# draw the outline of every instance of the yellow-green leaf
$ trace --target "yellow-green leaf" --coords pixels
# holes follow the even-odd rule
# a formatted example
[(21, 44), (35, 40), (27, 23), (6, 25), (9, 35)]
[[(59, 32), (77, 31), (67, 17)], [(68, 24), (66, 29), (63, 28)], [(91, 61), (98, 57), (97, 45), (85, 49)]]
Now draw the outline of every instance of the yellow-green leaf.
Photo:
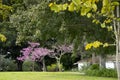
[(92, 9), (90, 8), (88, 8), (83, 6), (81, 10), (81, 15), (84, 16)]
[(102, 14), (106, 13), (106, 8), (104, 7), (102, 7), (101, 12)]
[(68, 6), (67, 2), (66, 4), (63, 4), (63, 10), (66, 10)]
[(107, 27), (108, 31), (112, 31), (113, 29), (113, 27), (111, 26), (109, 26)]
[(101, 26), (101, 28), (105, 28), (106, 27), (105, 23), (102, 23)]
[(97, 11), (97, 5), (96, 4), (92, 4), (92, 9), (93, 7), (94, 11)]
[(114, 6), (118, 6), (119, 4), (119, 2), (112, 2), (112, 3)]
[(79, 0), (72, 0), (72, 1), (76, 6), (80, 5), (81, 1)]
[(60, 10), (59, 6), (55, 4), (54, 3), (51, 7), (50, 6), (51, 10), (55, 12), (59, 12)]
[(109, 23), (113, 20), (109, 19), (104, 21), (105, 23)]
[(94, 23), (96, 22), (96, 19), (95, 19), (91, 22)]
[(85, 7), (91, 7), (91, 1), (89, 0), (90, 1), (86, 1), (84, 4)]
[(60, 12), (61, 11), (63, 10), (63, 5), (62, 4), (58, 4), (60, 5), (57, 5)]
[(50, 3), (49, 6), (50, 7), (54, 4), (52, 3)]
[(73, 2), (72, 1), (68, 7), (68, 11), (74, 11), (75, 6)]
[(0, 34), (0, 39), (3, 43), (4, 42), (6, 41), (6, 37), (2, 34)]
[(108, 47), (110, 45), (108, 43), (104, 43), (103, 46), (104, 47)]
[(103, 0), (103, 6), (107, 6), (105, 5), (109, 4), (109, 0)]
[(87, 16), (89, 18), (93, 15), (90, 13), (88, 13)]

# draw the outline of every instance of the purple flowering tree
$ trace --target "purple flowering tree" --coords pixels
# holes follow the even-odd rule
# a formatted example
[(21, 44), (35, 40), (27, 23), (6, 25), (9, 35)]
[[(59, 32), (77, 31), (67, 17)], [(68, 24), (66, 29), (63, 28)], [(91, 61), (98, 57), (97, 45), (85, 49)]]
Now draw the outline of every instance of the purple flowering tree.
[(33, 72), (34, 70), (34, 63), (35, 61), (39, 61), (39, 62), (43, 61), (43, 71), (46, 71), (45, 64), (44, 57), (52, 52), (53, 52), (53, 51), (46, 48), (39, 48), (40, 43), (39, 45), (39, 43), (29, 42), (28, 41), (29, 46), (27, 48), (23, 48), (20, 52), (23, 54), (19, 56), (21, 57), (16, 58), (21, 61), (23, 61), (28, 60), (33, 61)]
[(73, 49), (73, 45), (68, 45), (64, 44), (64, 45), (53, 46), (54, 52), (51, 53), (50, 56), (51, 57), (56, 59), (57, 65), (60, 72), (61, 70), (61, 65), (60, 67), (61, 63), (62, 62), (60, 62), (63, 55), (67, 53), (71, 53)]

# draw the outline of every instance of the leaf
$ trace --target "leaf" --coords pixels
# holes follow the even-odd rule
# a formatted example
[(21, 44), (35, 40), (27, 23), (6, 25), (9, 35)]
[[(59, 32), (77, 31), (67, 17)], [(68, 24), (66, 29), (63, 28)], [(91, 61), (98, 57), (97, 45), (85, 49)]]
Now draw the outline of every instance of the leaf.
[(106, 26), (104, 22), (102, 25), (101, 23), (101, 28), (105, 28)]
[(96, 24), (99, 24), (101, 22), (98, 20), (96, 20)]
[(102, 14), (106, 13), (106, 8), (104, 7), (102, 7), (101, 12)]
[(67, 2), (66, 4), (63, 4), (63, 10), (66, 10), (68, 6)]
[(82, 7), (81, 12), (81, 16), (87, 15), (86, 14), (85, 7)]
[(91, 10), (90, 8), (82, 7), (81, 11), (81, 15), (84, 16)]
[(96, 4), (92, 4), (92, 9), (93, 7), (94, 11), (97, 11), (97, 5)]
[(118, 6), (119, 4), (119, 2), (112, 2), (112, 3), (114, 6)]
[(109, 0), (103, 0), (102, 4), (103, 2), (103, 6), (105, 6), (109, 4)]
[(94, 23), (98, 20), (95, 19), (91, 22)]
[(84, 4), (84, 6), (89, 7), (91, 7), (91, 1), (86, 1)]
[(68, 7), (68, 11), (74, 11), (74, 8), (75, 6), (73, 2), (72, 1)]
[(111, 23), (112, 20), (110, 19), (106, 20), (105, 19), (105, 23)]
[(108, 43), (104, 43), (103, 46), (104, 47), (108, 47), (110, 45)]
[(79, 0), (72, 0), (72, 1), (76, 6), (80, 5), (81, 1)]
[(109, 26), (107, 27), (108, 31), (112, 31), (113, 29), (113, 27), (111, 26)]
[(59, 12), (60, 11), (58, 5), (55, 4), (50, 7), (52, 11)]
[(54, 4), (52, 3), (50, 3), (49, 6), (50, 7)]
[(0, 32), (0, 41), (5, 42), (6, 41), (6, 37), (2, 34)]
[(93, 15), (90, 13), (88, 13), (87, 16), (89, 18)]
[(57, 5), (59, 9), (59, 11), (63, 10), (63, 6), (64, 5), (60, 4), (58, 5)]

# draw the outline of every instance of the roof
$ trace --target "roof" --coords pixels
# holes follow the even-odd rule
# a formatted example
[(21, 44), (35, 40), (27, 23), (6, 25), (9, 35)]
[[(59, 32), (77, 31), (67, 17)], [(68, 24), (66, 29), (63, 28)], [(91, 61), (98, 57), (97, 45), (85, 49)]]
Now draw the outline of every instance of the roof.
[[(106, 60), (109, 61), (116, 61), (116, 55), (111, 55), (107, 56)], [(120, 60), (120, 54), (119, 56), (119, 62)]]

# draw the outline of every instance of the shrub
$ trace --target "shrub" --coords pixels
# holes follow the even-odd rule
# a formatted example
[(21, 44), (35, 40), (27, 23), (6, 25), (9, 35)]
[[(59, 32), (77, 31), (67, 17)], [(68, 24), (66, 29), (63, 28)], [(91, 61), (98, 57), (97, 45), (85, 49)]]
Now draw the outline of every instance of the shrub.
[(114, 69), (107, 69), (105, 68), (99, 69), (99, 66), (97, 65), (93, 65), (89, 67), (85, 72), (86, 75), (93, 76), (106, 77), (117, 77), (117, 71)]
[(4, 55), (0, 55), (0, 60), (1, 58), (0, 65), (0, 71), (14, 71), (18, 68), (17, 67), (13, 60), (7, 58), (3, 58), (6, 57)]
[[(31, 61), (25, 61), (23, 64), (23, 71), (32, 71), (33, 66), (33, 62)], [(39, 68), (39, 67), (34, 61), (34, 69), (36, 72)]]
[(96, 70), (97, 69), (98, 71), (99, 67), (99, 64), (94, 64), (90, 66), (89, 69), (92, 70)]
[[(47, 66), (47, 70), (50, 71), (58, 71), (58, 68), (56, 64), (52, 64), (49, 66)], [(62, 70), (63, 67), (62, 64), (60, 65)]]

